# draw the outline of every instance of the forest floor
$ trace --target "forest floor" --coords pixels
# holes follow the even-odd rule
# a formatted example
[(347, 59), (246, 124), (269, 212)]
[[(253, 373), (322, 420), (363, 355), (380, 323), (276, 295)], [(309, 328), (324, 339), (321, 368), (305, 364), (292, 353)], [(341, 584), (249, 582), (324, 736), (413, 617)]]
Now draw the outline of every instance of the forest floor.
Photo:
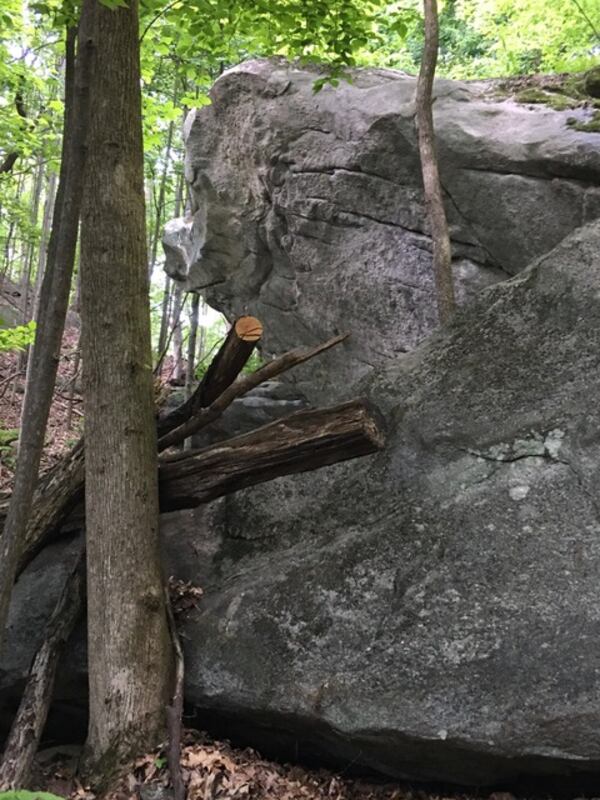
[[(226, 742), (215, 741), (202, 734), (187, 731), (181, 759), (182, 771), (188, 800), (329, 800), (446, 800), (473, 800), (477, 795), (435, 794), (396, 784), (379, 784), (323, 770), (310, 770), (294, 765), (283, 765), (264, 759), (253, 749), (236, 749)], [(172, 794), (169, 788), (169, 775), (164, 754), (160, 751), (138, 758), (109, 791), (99, 797), (76, 780), (65, 763), (47, 764), (37, 777), (36, 788), (73, 800), (127, 800), (171, 800)], [(513, 795), (497, 792), (491, 795), (479, 795), (490, 800), (514, 800)]]
[[(63, 453), (77, 441), (82, 431), (82, 408), (80, 364), (77, 354), (79, 343), (79, 328), (70, 326), (64, 333), (55, 391), (50, 413), (41, 468), (43, 473), (53, 466)], [(11, 491), (16, 452), (15, 445), (19, 425), (25, 385), (25, 374), (20, 368), (21, 353), (12, 351), (0, 353), (0, 493)]]

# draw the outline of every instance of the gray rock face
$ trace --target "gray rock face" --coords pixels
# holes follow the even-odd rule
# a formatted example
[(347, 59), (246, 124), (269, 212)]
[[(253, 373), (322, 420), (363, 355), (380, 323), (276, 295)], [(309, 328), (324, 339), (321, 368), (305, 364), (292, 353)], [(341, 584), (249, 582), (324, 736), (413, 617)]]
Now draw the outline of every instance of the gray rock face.
[[(300, 389), (316, 399), (319, 384), (327, 388), (318, 398), (332, 401), (332, 387), (341, 386), (340, 396), (366, 374), (411, 349), (435, 326), (436, 316), (432, 291), (430, 242), (423, 204), (414, 122), (415, 79), (387, 69), (357, 71), (352, 82), (313, 93), (315, 73), (272, 62), (252, 61), (224, 74), (212, 89), (212, 106), (191, 112), (186, 123), (186, 173), (195, 202), (194, 216), (175, 224), (168, 236), (187, 241), (166, 267), (189, 287), (205, 286), (208, 302), (231, 316), (244, 312), (255, 314), (266, 322), (265, 350), (274, 353), (346, 330), (355, 333), (342, 360), (336, 353), (302, 371)], [(600, 136), (567, 128), (566, 119), (574, 114), (494, 99), (489, 86), (441, 80), (436, 83), (435, 118), (442, 175), (454, 248), (454, 270), (461, 302), (488, 285), (520, 271), (535, 258), (547, 252), (575, 228), (600, 215)]]
[(201, 613), (187, 624), (187, 699), (201, 710), (200, 718), (232, 719), (256, 737), (267, 728), (322, 753), (401, 777), (485, 784), (526, 776), (600, 770), (600, 746), (594, 732), (600, 723), (600, 619), (598, 597), (600, 570), (600, 516), (596, 488), (600, 474), (600, 432), (596, 402), (600, 388), (600, 221), (576, 232), (519, 276), (486, 290), (445, 329), (390, 367), (381, 368), (366, 387), (385, 412), (389, 423), (388, 448), (377, 456), (241, 492), (223, 502), (210, 532), (213, 567)]
[[(186, 696), (201, 725), (221, 726), (230, 734), (241, 731), (246, 743), (289, 745), (288, 755), (302, 758), (312, 752), (356, 767), (367, 766), (392, 776), (482, 785), (528, 776), (581, 774), (600, 771), (600, 695), (597, 689), (600, 671), (600, 509), (596, 491), (600, 475), (600, 434), (597, 399), (600, 394), (600, 221), (576, 232), (518, 276), (485, 290), (444, 329), (390, 366), (381, 367), (363, 387), (382, 408), (388, 423), (388, 448), (375, 456), (240, 492), (193, 512), (179, 512), (162, 518), (168, 571), (205, 587), (201, 608), (185, 622)], [(57, 550), (46, 549), (17, 585), (9, 662), (0, 665), (0, 690), (10, 696), (32, 650), (17, 629), (36, 630), (55, 579)], [(82, 647), (66, 657), (63, 685), (76, 686)]]

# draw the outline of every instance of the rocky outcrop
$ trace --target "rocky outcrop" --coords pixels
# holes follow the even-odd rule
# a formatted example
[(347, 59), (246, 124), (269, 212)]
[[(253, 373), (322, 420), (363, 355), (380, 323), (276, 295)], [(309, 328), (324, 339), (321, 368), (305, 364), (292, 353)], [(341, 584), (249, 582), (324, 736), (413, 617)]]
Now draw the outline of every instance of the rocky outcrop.
[[(187, 273), (186, 286), (205, 286), (208, 302), (228, 315), (251, 313), (266, 321), (265, 351), (278, 352), (346, 330), (355, 332), (344, 360), (335, 354), (304, 371), (310, 395), (322, 383), (326, 390), (319, 399), (332, 400), (332, 387), (341, 386), (341, 394), (364, 375), (415, 346), (436, 324), (432, 292), (430, 242), (424, 209), (414, 123), (415, 79), (389, 70), (356, 71), (351, 82), (313, 94), (315, 73), (274, 62), (252, 61), (222, 75), (212, 90), (212, 106), (191, 112), (186, 123), (186, 173), (195, 203), (194, 216), (179, 224), (185, 228), (178, 240), (177, 223), (169, 230), (187, 254), (184, 264), (171, 258), (167, 266), (178, 279)], [(600, 216), (600, 136), (571, 129), (566, 121), (584, 110), (558, 112), (546, 107), (521, 105), (498, 97), (493, 85), (437, 81), (434, 107), (439, 154), (454, 247), (454, 271), (462, 301), (486, 286), (520, 271), (535, 258), (547, 252), (578, 226)]]
[[(185, 621), (183, 636), (186, 655), (186, 696), (200, 723), (298, 759), (313, 755), (395, 776), (483, 785), (529, 776), (595, 773), (600, 770), (598, 671), (600, 667), (598, 584), (600, 577), (600, 511), (596, 491), (600, 470), (600, 435), (597, 406), (600, 389), (600, 221), (579, 230), (517, 277), (485, 290), (444, 329), (390, 366), (382, 367), (362, 387), (378, 402), (388, 422), (388, 448), (376, 456), (246, 490), (194, 511), (164, 516), (163, 529), (169, 572), (205, 587), (201, 607)], [(0, 675), (0, 694), (12, 697), (25, 669), (70, 545), (68, 540), (45, 549), (19, 581), (12, 613), (11, 635)], [(81, 632), (62, 670), (59, 699), (65, 708), (81, 703), (83, 679)]]
[(254, 740), (266, 731), (297, 746), (301, 755), (308, 748), (397, 776), (484, 785), (521, 776), (599, 770), (600, 748), (593, 733), (600, 721), (598, 582), (600, 575), (600, 510), (595, 489), (600, 471), (600, 433), (596, 403), (600, 385), (600, 228), (599, 221), (575, 233), (519, 276), (484, 291), (445, 329), (369, 381), (368, 389), (385, 412), (389, 423), (388, 446), (382, 454), (305, 476), (285, 479), (228, 498), (213, 529), (212, 583), (199, 614), (188, 624), (188, 698), (205, 716), (235, 721)]

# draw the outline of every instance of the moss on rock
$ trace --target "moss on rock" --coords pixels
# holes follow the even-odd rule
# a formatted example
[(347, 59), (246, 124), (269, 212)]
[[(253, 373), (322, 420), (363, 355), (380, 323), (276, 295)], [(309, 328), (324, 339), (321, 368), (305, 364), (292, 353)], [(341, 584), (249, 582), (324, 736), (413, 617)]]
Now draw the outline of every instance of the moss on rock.
[(578, 100), (558, 92), (554, 91), (547, 91), (534, 87), (529, 87), (518, 93), (515, 97), (516, 102), (524, 104), (537, 104), (546, 105), (558, 111), (562, 111), (571, 108), (576, 108), (579, 104)]
[(597, 66), (588, 71), (585, 75), (583, 82), (585, 93), (591, 97), (596, 98), (600, 98), (600, 66)]
[(600, 133), (600, 110), (596, 110), (592, 115), (592, 116), (585, 120), (579, 119), (572, 117), (567, 120), (567, 125), (578, 131), (585, 132), (591, 132)]

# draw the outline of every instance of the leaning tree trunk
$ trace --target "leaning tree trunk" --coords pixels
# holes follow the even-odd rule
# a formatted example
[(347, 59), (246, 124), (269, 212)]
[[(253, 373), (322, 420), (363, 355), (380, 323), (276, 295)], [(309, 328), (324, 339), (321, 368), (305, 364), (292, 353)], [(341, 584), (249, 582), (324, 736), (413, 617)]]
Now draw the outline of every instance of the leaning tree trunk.
[(433, 248), (433, 267), (439, 318), (442, 324), (448, 321), (455, 309), (454, 287), (451, 266), (451, 246), (436, 153), (432, 106), (432, 94), (438, 51), (438, 21), (437, 0), (424, 0), (425, 30), (425, 43), (417, 85), (416, 112), (419, 148), (425, 199), (431, 231)]
[(88, 765), (96, 778), (103, 778), (134, 752), (147, 752), (163, 739), (166, 728), (165, 710), (170, 696), (171, 654), (159, 546), (157, 460), (150, 328), (144, 192), (139, 54), (138, 5), (136, 0), (112, 10), (95, 0), (84, 0), (83, 15), (92, 19), (92, 39), (95, 51), (86, 186), (81, 225), (81, 275), (82, 355), (85, 408), (85, 454), (90, 716), (87, 745)]
[(13, 492), (1, 542), (0, 573), (0, 638), (4, 632), (12, 587), (26, 532), (36, 485), (48, 418), (54, 387), (68, 303), (77, 238), (79, 215), (83, 186), (88, 99), (87, 70), (89, 52), (87, 43), (81, 39), (75, 66), (75, 31), (71, 28), (67, 35), (67, 57), (65, 103), (65, 120), (59, 184), (48, 251), (46, 272), (41, 287), (36, 339), (32, 349), (23, 409), (21, 432)]

